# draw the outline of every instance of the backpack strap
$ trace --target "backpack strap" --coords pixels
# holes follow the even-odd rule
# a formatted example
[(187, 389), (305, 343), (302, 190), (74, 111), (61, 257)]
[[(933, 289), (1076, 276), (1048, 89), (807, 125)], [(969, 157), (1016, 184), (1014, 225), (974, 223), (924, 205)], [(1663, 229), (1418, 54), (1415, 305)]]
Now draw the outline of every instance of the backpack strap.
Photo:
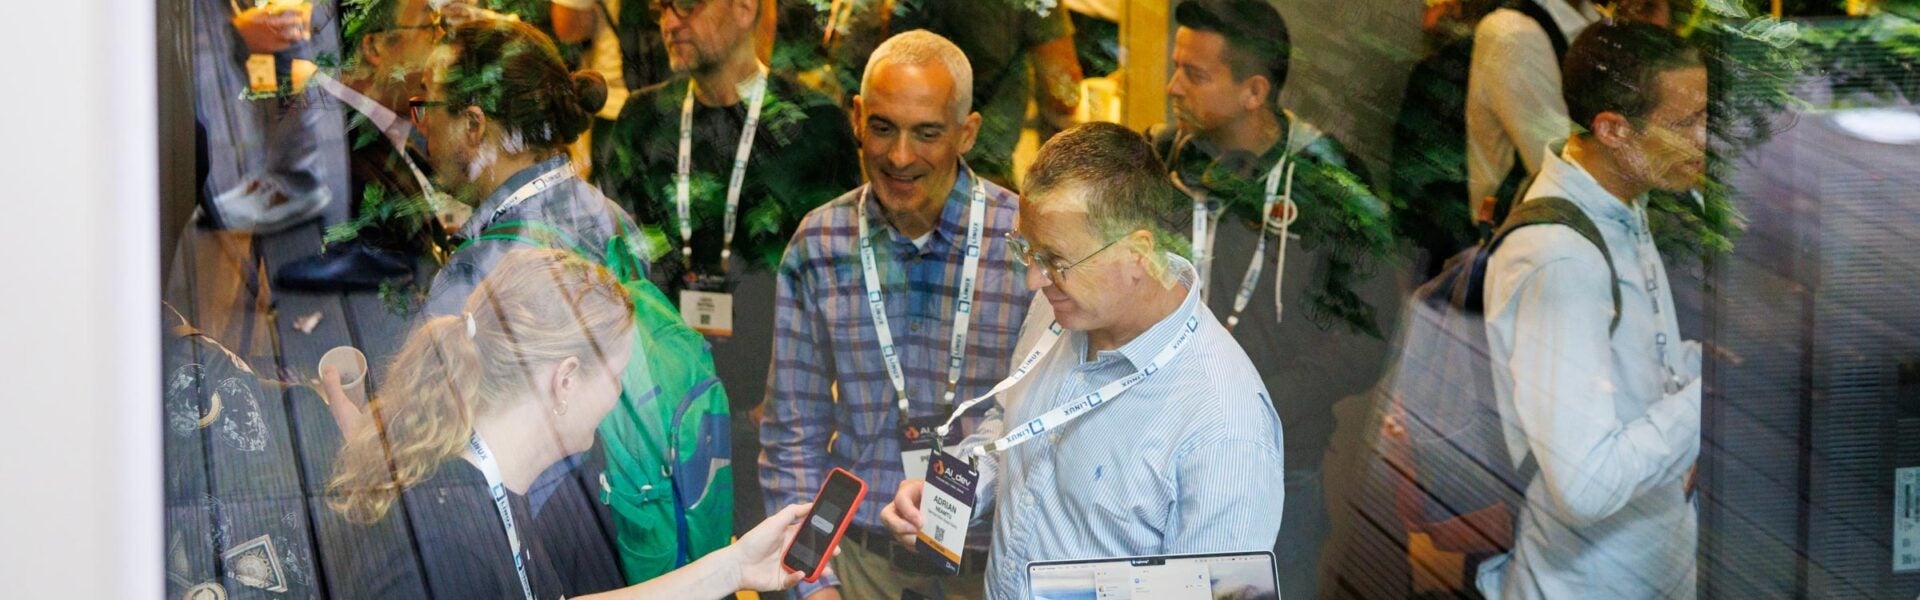
[(483, 241), (499, 241), (528, 244), (528, 245), (578, 251), (585, 250), (572, 235), (550, 224), (539, 221), (522, 220), (501, 222), (491, 225), (472, 238), (461, 244), (455, 251), (463, 250), (475, 243)]
[(1569, 43), (1560, 27), (1539, 1), (1562, 1), (1560, 0), (1518, 0), (1512, 3), (1511, 8), (1535, 21), (1544, 31), (1554, 51), (1556, 64), (1563, 62), (1569, 48)]
[[(481, 241), (497, 241), (526, 244), (531, 246), (567, 250), (593, 261), (595, 253), (570, 233), (545, 222), (524, 220), (503, 222), (492, 225), (461, 245), (456, 251)], [(635, 232), (624, 223), (616, 223), (617, 231), (600, 251), (598, 263), (609, 269), (616, 279), (624, 283), (647, 280), (647, 268), (638, 248), (634, 248)]]
[(1524, 227), (1539, 225), (1561, 225), (1572, 229), (1595, 246), (1601, 253), (1609, 271), (1608, 280), (1612, 298), (1613, 313), (1609, 329), (1610, 334), (1617, 329), (1621, 316), (1622, 297), (1618, 282), (1617, 271), (1612, 263), (1610, 250), (1598, 228), (1588, 216), (1569, 200), (1556, 197), (1538, 197), (1524, 202), (1515, 207), (1489, 242), (1486, 253), (1489, 257), (1497, 247), (1513, 232)]

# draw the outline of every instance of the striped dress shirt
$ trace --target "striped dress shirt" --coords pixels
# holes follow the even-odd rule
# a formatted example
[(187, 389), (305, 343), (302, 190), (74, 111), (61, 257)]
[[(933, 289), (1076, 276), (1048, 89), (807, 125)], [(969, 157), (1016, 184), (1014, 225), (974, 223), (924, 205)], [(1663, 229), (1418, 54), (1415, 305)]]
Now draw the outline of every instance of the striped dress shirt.
[[(1024, 381), (1007, 391), (962, 448), (982, 444), (1015, 427), (1142, 368), (1178, 335), (1190, 314), (1201, 313), (1198, 334), (1181, 353), (1142, 383), (1077, 420), (982, 462), (982, 506), (975, 513), (991, 512), (994, 521), (987, 595), (996, 600), (1028, 598), (1028, 562), (1181, 553), (1271, 550), (1279, 533), (1284, 497), (1282, 429), (1260, 376), (1239, 345), (1200, 301), (1192, 286), (1195, 270), (1184, 258), (1168, 255), (1189, 293), (1180, 308), (1117, 350), (1103, 351), (1088, 361), (1086, 334), (1070, 331)], [(1052, 309), (1043, 297), (1035, 297), (1013, 360), (1024, 358), (1052, 320)]]
[[(810, 212), (789, 245), (778, 272), (773, 368), (761, 429), (760, 477), (770, 512), (786, 504), (810, 501), (832, 468), (845, 468), (869, 483), (868, 499), (857, 512), (853, 526), (884, 533), (880, 515), (904, 478), (900, 454), (901, 431), (895, 397), (868, 308), (857, 241), (856, 202), (865, 201), (889, 323), (907, 383), (911, 416), (948, 416), (936, 407), (944, 394), (956, 298), (962, 270), (972, 177), (962, 168), (934, 230), (921, 248), (886, 223), (876, 202), (860, 187)], [(1009, 372), (1009, 358), (1032, 293), (1024, 288), (1024, 270), (1011, 258), (1003, 236), (1014, 227), (1018, 196), (990, 182), (984, 182), (988, 204), (966, 355), (955, 404), (984, 393)], [(977, 409), (958, 425), (963, 433), (981, 418)], [(819, 586), (802, 584), (802, 595)]]

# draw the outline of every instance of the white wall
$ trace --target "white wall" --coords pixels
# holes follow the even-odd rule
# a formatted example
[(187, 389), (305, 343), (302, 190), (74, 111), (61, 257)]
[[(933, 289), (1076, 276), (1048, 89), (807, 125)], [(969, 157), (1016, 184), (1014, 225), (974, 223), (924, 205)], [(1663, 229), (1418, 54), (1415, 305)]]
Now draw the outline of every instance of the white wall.
[(7, 598), (159, 598), (162, 591), (158, 341), (157, 212), (153, 3), (136, 0), (25, 0), (6, 3), (0, 33), (0, 205), (7, 215), (0, 254), (0, 591)]

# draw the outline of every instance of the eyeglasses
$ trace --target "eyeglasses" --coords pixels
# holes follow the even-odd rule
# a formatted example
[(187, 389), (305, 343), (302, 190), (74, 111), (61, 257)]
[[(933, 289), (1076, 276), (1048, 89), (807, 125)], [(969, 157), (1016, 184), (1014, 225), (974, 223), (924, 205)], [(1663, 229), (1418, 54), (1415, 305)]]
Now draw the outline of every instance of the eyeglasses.
[(1066, 272), (1085, 263), (1101, 253), (1117, 244), (1122, 238), (1111, 241), (1077, 261), (1063, 265), (1061, 259), (1048, 253), (1034, 251), (1030, 243), (1015, 232), (1007, 232), (1004, 237), (1008, 245), (1013, 251), (1013, 258), (1022, 265), (1031, 269), (1038, 265), (1049, 284), (1066, 282)]
[(443, 101), (436, 101), (428, 100), (421, 96), (415, 96), (410, 98), (408, 102), (409, 110), (409, 116), (413, 124), (416, 129), (423, 129), (421, 124), (426, 107), (443, 106), (448, 106), (450, 103)]
[(703, 4), (706, 0), (653, 0), (652, 6), (656, 14), (672, 13), (678, 18), (687, 18), (691, 12)]

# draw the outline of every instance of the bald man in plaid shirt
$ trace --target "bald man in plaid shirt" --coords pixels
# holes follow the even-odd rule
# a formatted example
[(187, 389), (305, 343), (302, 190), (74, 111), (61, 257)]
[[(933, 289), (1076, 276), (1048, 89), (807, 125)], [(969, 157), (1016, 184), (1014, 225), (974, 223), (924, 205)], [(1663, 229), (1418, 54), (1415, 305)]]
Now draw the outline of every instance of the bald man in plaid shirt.
[[(799, 227), (778, 271), (773, 372), (761, 431), (764, 447), (759, 471), (769, 508), (810, 500), (832, 468), (843, 468), (867, 481), (871, 498), (892, 498), (903, 479), (923, 477), (930, 427), (949, 419), (954, 405), (986, 392), (1007, 374), (1017, 332), (1032, 297), (1004, 239), (1014, 226), (1017, 195), (973, 174), (961, 159), (979, 130), (979, 115), (971, 112), (971, 70), (964, 55), (945, 38), (919, 30), (893, 37), (874, 52), (853, 107), (867, 184), (811, 212)], [(800, 586), (797, 596), (810, 599), (855, 598), (899, 598), (907, 588), (929, 597), (982, 598), (986, 528), (973, 533), (960, 575), (945, 575), (937, 564), (894, 542), (879, 518), (884, 501), (863, 504), (832, 563), (836, 576)], [(882, 339), (890, 337), (907, 402), (903, 415)], [(870, 286), (885, 309), (884, 330), (870, 310)], [(951, 441), (971, 431), (979, 413), (962, 417)], [(874, 260), (862, 260), (862, 232)], [(903, 454), (903, 447), (921, 447), (920, 458)], [(965, 314), (965, 336), (953, 335)]]

